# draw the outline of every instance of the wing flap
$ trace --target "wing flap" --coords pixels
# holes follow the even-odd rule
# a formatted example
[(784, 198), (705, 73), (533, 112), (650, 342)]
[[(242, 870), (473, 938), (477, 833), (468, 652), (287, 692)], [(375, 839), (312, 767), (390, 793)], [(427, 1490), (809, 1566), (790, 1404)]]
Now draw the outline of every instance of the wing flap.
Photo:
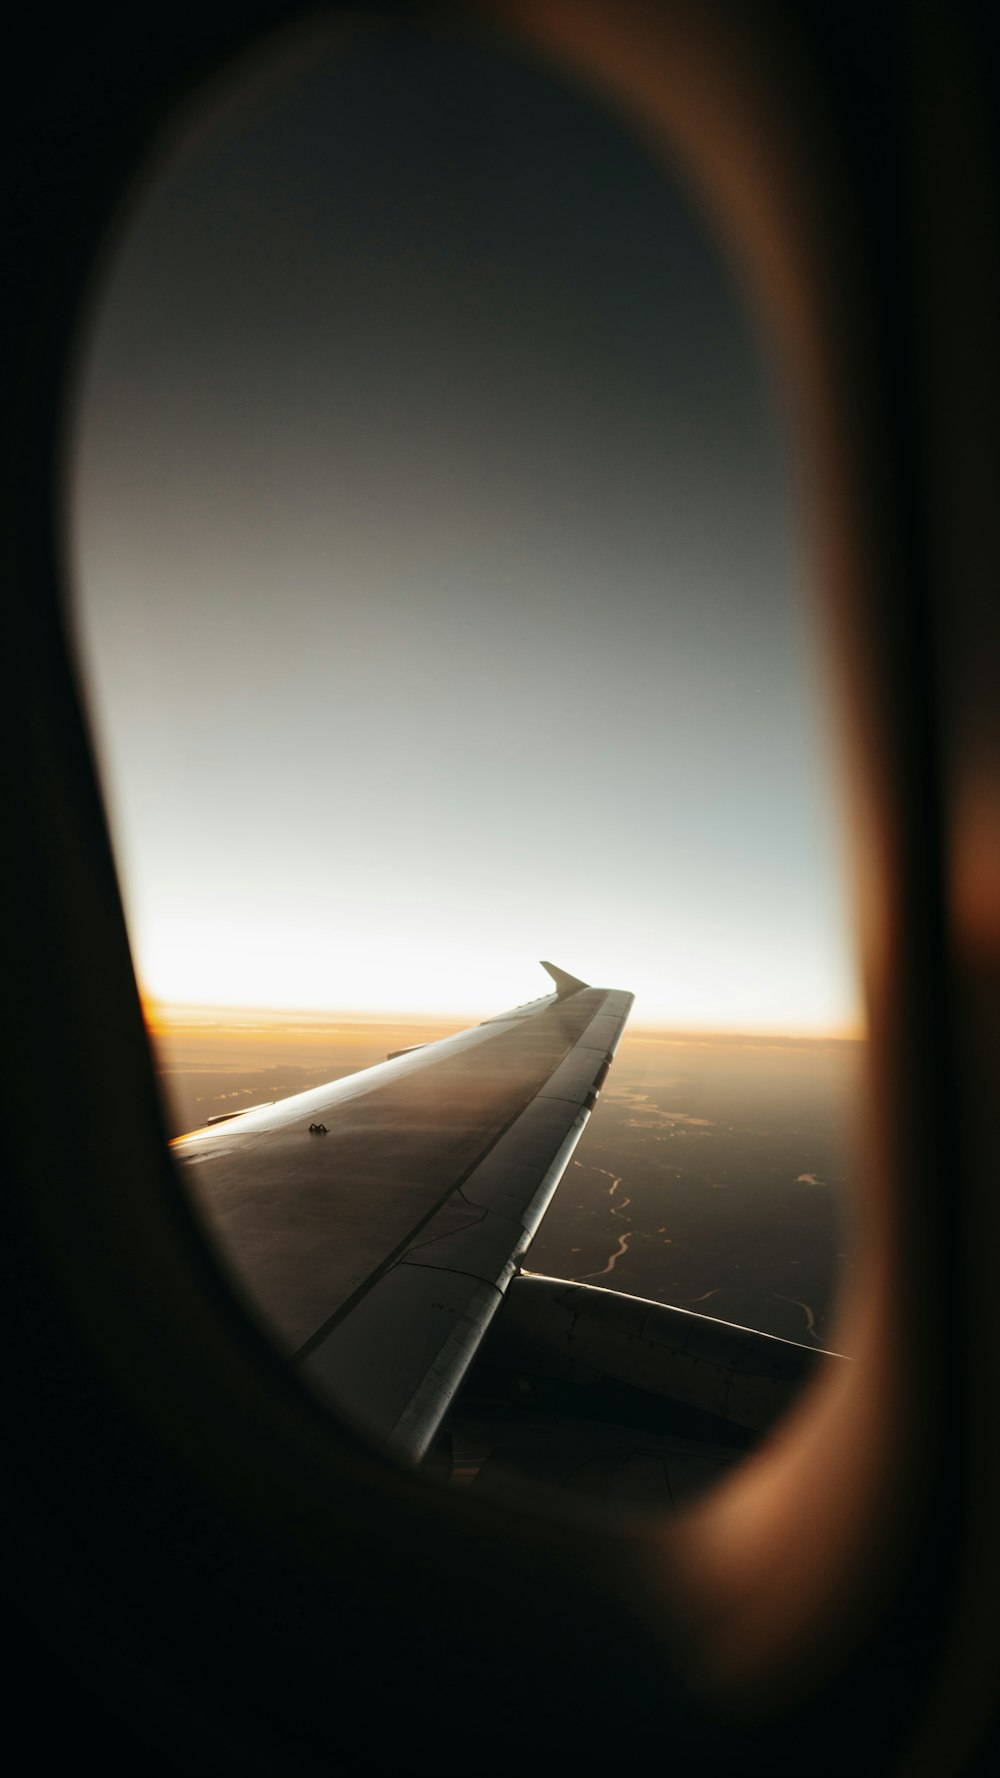
[[(424, 1454), (468, 1369), (564, 1173), (590, 1115), (590, 1105), (539, 1096), (500, 1139), (481, 1164), (422, 1229), (418, 1240), (353, 1304), (314, 1339), (302, 1359), (304, 1373), (340, 1406), (348, 1405), (365, 1430), (387, 1442), (400, 1455), (417, 1461)], [(391, 1387), (383, 1372), (392, 1351), (399, 1355)], [(416, 1327), (421, 1330), (418, 1345), (409, 1343)], [(404, 1400), (406, 1382), (413, 1388)]]
[(399, 1264), (384, 1274), (343, 1320), (302, 1360), (301, 1369), (311, 1384), (370, 1435), (386, 1442), (398, 1455), (418, 1459), (427, 1448), (500, 1305), (503, 1297), (497, 1288), (456, 1273)]

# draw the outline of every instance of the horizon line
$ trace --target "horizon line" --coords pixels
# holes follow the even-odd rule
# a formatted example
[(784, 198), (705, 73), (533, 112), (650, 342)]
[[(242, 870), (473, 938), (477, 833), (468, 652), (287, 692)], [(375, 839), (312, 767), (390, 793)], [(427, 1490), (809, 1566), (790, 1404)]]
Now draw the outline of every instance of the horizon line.
[[(188, 1020), (238, 1023), (250, 1019), (274, 1026), (296, 1023), (315, 1025), (342, 1022), (371, 1025), (399, 1023), (424, 1024), (452, 1024), (464, 1028), (458, 1021), (480, 1023), (484, 1015), (467, 1010), (343, 1007), (329, 1008), (255, 1005), (166, 1000), (140, 992), (140, 1002), (147, 1030), (154, 1036)], [(810, 1028), (770, 1023), (765, 1025), (676, 1023), (645, 1017), (629, 1022), (623, 1035), (733, 1041), (740, 1039), (757, 1042), (783, 1040), (787, 1042), (864, 1042), (868, 1036), (861, 1022)]]

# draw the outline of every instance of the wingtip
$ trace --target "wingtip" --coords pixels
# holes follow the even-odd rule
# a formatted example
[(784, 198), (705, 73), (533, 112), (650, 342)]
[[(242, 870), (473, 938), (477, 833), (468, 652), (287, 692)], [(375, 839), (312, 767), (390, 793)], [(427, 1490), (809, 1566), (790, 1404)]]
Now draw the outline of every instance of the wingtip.
[(589, 984), (559, 968), (549, 961), (540, 960), (542, 968), (549, 974), (556, 986), (557, 996), (562, 997), (574, 993), (589, 986)]

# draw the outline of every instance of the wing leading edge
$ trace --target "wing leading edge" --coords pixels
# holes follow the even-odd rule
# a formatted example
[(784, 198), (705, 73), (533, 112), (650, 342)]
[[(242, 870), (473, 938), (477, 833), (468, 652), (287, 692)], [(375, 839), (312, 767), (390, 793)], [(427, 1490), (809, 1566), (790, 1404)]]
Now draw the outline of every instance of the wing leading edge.
[(632, 1004), (630, 992), (592, 987), (546, 963), (557, 991), (441, 1042), (410, 1051), (374, 1068), (181, 1139), (174, 1147), (197, 1202), (257, 1308), (313, 1385), (399, 1454), (417, 1461), (427, 1450), (496, 1312), (573, 1153), (610, 1066)]

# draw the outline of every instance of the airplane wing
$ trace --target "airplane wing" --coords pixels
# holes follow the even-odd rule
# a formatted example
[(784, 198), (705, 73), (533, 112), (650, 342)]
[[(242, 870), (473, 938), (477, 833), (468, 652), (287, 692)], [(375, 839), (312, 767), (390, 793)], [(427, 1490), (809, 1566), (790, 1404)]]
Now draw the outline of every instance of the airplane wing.
[(485, 1335), (579, 1140), (613, 1058), (634, 997), (623, 990), (592, 987), (546, 962), (556, 991), (442, 1041), (400, 1054), (373, 1068), (192, 1133), (172, 1144), (193, 1198), (233, 1266), (239, 1286), (311, 1383), (398, 1454), (416, 1461), (425, 1453)]

